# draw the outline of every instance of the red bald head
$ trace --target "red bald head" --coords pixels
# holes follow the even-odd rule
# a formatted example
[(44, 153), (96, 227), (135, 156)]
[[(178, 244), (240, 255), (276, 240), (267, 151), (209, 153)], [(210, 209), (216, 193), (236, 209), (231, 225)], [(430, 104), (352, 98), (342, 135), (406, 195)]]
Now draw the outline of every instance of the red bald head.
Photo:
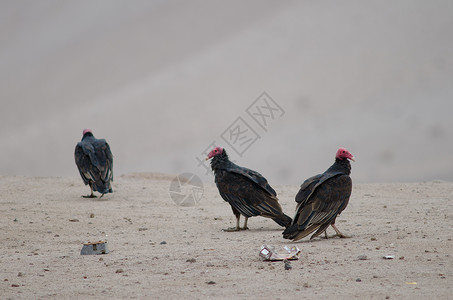
[(349, 159), (355, 162), (354, 157), (347, 149), (343, 148), (339, 148), (337, 151), (336, 156), (337, 159)]
[(90, 133), (92, 133), (92, 130), (87, 128), (88, 129), (84, 129), (83, 131), (83, 135), (84, 135), (89, 132)]
[(220, 155), (222, 152), (223, 154), (223, 148), (219, 147), (215, 147), (208, 155), (208, 158), (207, 156), (206, 160), (210, 159), (215, 156)]

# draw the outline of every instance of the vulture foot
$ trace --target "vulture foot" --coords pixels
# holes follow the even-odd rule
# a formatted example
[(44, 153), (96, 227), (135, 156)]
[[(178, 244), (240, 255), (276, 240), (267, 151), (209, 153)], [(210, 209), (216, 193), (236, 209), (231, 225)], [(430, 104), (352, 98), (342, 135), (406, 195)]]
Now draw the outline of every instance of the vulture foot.
[(339, 231), (337, 227), (333, 224), (331, 224), (332, 228), (335, 230), (336, 234), (336, 236), (338, 236), (340, 238), (350, 238), (350, 236), (345, 235)]
[(98, 197), (93, 194), (90, 195), (82, 196), (84, 198), (96, 198)]

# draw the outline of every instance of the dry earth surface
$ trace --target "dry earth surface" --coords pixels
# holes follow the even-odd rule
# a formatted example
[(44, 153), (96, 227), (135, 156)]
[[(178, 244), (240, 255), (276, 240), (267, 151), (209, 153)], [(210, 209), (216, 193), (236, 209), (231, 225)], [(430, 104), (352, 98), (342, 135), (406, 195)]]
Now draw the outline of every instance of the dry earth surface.
[[(82, 198), (88, 191), (79, 178), (62, 178), (7, 176), (0, 177), (1, 246), (0, 263), (0, 293), (2, 299), (131, 298), (236, 298), (240, 299), (261, 298), (288, 299), (300, 298), (337, 299), (341, 298), (378, 299), (450, 299), (453, 291), (453, 261), (451, 228), (453, 224), (453, 183), (441, 181), (409, 183), (355, 184), (349, 206), (337, 220), (338, 227), (352, 238), (344, 239), (337, 238), (306, 240), (296, 243), (301, 250), (300, 259), (291, 263), (293, 269), (285, 271), (283, 262), (263, 262), (258, 255), (261, 244), (279, 246), (295, 244), (281, 238), (282, 229), (269, 219), (257, 217), (249, 220), (250, 231), (225, 232), (221, 229), (233, 226), (235, 222), (229, 205), (222, 200), (213, 184), (204, 184), (204, 196), (195, 206), (179, 206), (170, 198), (169, 189), (172, 175), (142, 173), (119, 176), (114, 181), (114, 193), (95, 199)], [(83, 242), (108, 239), (110, 253), (105, 255), (79, 255)], [(277, 185), (276, 189), (285, 212), (292, 214), (297, 186)], [(393, 255), (394, 259), (382, 259), (387, 255)]]

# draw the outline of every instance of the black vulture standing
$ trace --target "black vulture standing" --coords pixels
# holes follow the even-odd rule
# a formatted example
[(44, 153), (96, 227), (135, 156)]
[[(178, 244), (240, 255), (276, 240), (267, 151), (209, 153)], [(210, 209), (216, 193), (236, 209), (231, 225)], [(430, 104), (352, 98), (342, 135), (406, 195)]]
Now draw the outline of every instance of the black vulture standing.
[[(246, 230), (248, 218), (255, 216), (261, 216), (273, 219), (279, 225), (285, 227), (291, 224), (291, 218), (283, 213), (282, 208), (279, 203), (275, 190), (270, 186), (265, 178), (257, 172), (237, 165), (230, 161), (225, 150), (220, 147), (216, 147), (211, 151), (206, 159), (212, 159), (211, 164), (212, 169), (215, 175), (215, 182), (222, 198), (231, 205), (234, 214), (237, 220), (236, 226), (225, 231), (231, 231)], [(246, 218), (242, 229), (239, 224), (240, 214)]]
[(90, 196), (83, 196), (89, 198), (96, 198), (92, 191), (96, 191), (102, 194), (101, 197), (106, 193), (112, 193), (111, 182), (113, 179), (113, 174), (112, 170), (113, 166), (113, 157), (109, 146), (105, 139), (96, 139), (90, 129), (84, 129), (82, 140), (76, 146), (74, 155), (75, 157), (75, 161), (81, 176), (85, 184), (90, 186), (91, 192)]
[(339, 148), (336, 154), (335, 163), (322, 174), (316, 175), (308, 179), (304, 182), (295, 198), (297, 204), (295, 217), (291, 225), (283, 233), (284, 238), (296, 241), (305, 237), (317, 230), (310, 239), (317, 237), (331, 225), (339, 237), (346, 237), (338, 229), (335, 225), (336, 217), (345, 209), (348, 204), (352, 189), (352, 181), (349, 175), (351, 171), (351, 166), (349, 160), (355, 161), (353, 156), (347, 149)]

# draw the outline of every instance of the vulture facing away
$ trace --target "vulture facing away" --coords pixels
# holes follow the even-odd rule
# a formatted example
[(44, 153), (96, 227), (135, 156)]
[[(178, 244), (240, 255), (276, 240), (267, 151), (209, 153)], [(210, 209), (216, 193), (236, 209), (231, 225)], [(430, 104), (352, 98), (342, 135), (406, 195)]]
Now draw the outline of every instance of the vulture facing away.
[[(288, 227), (291, 223), (291, 218), (283, 213), (282, 208), (279, 203), (275, 190), (270, 186), (265, 178), (257, 172), (237, 165), (230, 161), (225, 150), (220, 147), (215, 147), (208, 155), (207, 160), (212, 158), (211, 163), (212, 170), (214, 171), (216, 185), (222, 198), (231, 205), (234, 214), (237, 220), (236, 227), (226, 229), (226, 231), (233, 231), (246, 230), (248, 218), (255, 216), (261, 216), (273, 219), (279, 226)], [(241, 228), (239, 224), (239, 219), (242, 214), (245, 218), (244, 226)]]
[(326, 229), (331, 225), (339, 237), (346, 237), (338, 229), (335, 225), (336, 217), (345, 209), (348, 204), (352, 189), (352, 182), (350, 177), (351, 167), (349, 160), (355, 161), (353, 156), (347, 149), (339, 148), (336, 154), (335, 163), (323, 173), (309, 178), (302, 184), (300, 189), (295, 198), (297, 204), (295, 217), (291, 225), (283, 233), (284, 238), (296, 241), (305, 237), (317, 230), (310, 239), (314, 238), (325, 232), (327, 238)]
[(82, 140), (76, 146), (74, 155), (75, 157), (75, 161), (81, 176), (85, 184), (90, 186), (91, 192), (90, 196), (83, 196), (87, 198), (96, 198), (92, 191), (96, 191), (102, 194), (101, 197), (106, 193), (112, 193), (111, 182), (113, 179), (113, 174), (112, 170), (113, 166), (113, 157), (109, 146), (105, 139), (96, 139), (90, 129), (84, 129)]

